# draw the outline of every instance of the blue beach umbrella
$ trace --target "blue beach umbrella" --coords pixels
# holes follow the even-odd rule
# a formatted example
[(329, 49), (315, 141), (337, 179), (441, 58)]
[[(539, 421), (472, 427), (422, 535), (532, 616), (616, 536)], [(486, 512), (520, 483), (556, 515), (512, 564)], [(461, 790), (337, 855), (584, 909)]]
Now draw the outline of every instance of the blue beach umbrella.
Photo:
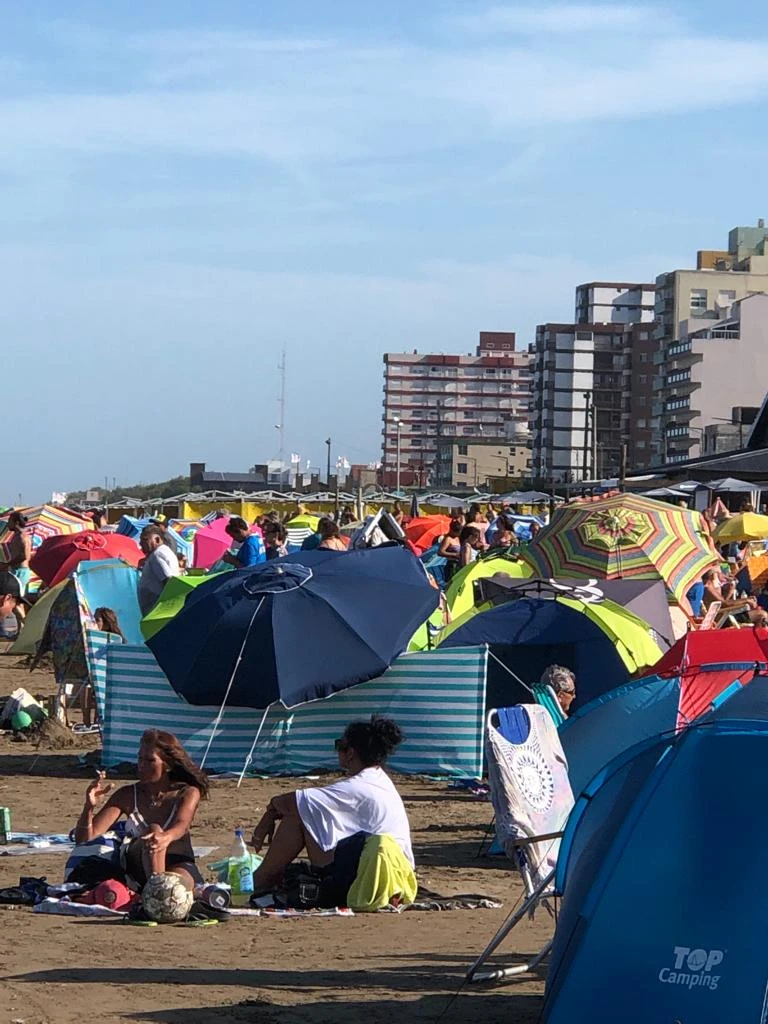
[(405, 650), (414, 631), (438, 605), (438, 591), (432, 587), (419, 560), (400, 546), (342, 552), (310, 551), (211, 578), (191, 592), (182, 611), (147, 643), (175, 690), (191, 704), (266, 708), (278, 701), (288, 708), (321, 698), (382, 674), (397, 656)]

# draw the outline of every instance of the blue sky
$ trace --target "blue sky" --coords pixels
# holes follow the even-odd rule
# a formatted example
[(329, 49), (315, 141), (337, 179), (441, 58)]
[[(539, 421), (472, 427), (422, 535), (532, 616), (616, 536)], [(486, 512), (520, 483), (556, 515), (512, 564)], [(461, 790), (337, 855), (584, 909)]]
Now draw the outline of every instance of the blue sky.
[(288, 351), (286, 447), (321, 463), (329, 433), (336, 453), (364, 463), (380, 455), (382, 352), (408, 350), (470, 352), (480, 330), (515, 330), (525, 346), (538, 322), (571, 318), (575, 284), (592, 279), (651, 279), (662, 271), (693, 264), (695, 249), (724, 246), (728, 228), (767, 216), (768, 12), (756, 0), (728, 9), (710, 0), (672, 4), (505, 4), (416, 2), (212, 2), (56, 3), (48, 1), (0, 11), (1, 334), (5, 340), (5, 453), (0, 502), (32, 501), (115, 477), (123, 485), (185, 473), (189, 460), (238, 471), (277, 453), (277, 367), (283, 343)]

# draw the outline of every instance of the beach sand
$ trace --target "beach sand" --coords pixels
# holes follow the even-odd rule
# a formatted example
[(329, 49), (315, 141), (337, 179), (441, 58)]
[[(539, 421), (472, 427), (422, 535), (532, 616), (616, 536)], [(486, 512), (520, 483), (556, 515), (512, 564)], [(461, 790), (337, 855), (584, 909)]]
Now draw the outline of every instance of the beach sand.
[[(313, 920), (235, 920), (212, 928), (130, 927), (120, 923), (34, 915), (27, 909), (0, 908), (0, 1024), (80, 1024), (84, 1021), (172, 1024), (335, 1024), (483, 1020), (483, 1024), (536, 1022), (541, 1006), (543, 974), (502, 986), (461, 986), (465, 971), (522, 894), (518, 878), (501, 859), (477, 858), (478, 845), (492, 814), (490, 804), (448, 790), (447, 784), (405, 779), (396, 779), (409, 811), (420, 883), (445, 895), (474, 891), (503, 899), (504, 909), (371, 915)], [(11, 807), (15, 831), (64, 832), (75, 824), (92, 770), (79, 760), (98, 745), (92, 737), (79, 738), (75, 747), (53, 750), (0, 737), (0, 805)], [(303, 785), (302, 780), (246, 780), (238, 791), (235, 780), (214, 781), (210, 801), (199, 809), (194, 831), (195, 846), (219, 846), (208, 862), (227, 854), (234, 826), (253, 826), (270, 796)], [(65, 858), (62, 854), (32, 853), (17, 857), (0, 856), (0, 886), (16, 885), (20, 875), (46, 875), (49, 880), (61, 881)], [(509, 964), (540, 947), (551, 933), (551, 920), (543, 911), (511, 933), (495, 962)], [(53, 692), (52, 676), (44, 672), (28, 673), (15, 657), (0, 657), (0, 695), (22, 686), (37, 696)]]

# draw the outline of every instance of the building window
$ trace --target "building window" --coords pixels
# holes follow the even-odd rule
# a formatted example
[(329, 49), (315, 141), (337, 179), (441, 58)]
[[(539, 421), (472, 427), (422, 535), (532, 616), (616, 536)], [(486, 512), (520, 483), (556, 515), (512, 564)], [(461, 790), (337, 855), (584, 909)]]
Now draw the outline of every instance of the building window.
[(457, 465), (457, 473), (467, 474), (467, 463), (463, 462), (459, 462)]
[(458, 444), (458, 454), (466, 456), (468, 453), (468, 446), (465, 444)]
[(648, 353), (646, 352), (642, 352), (639, 356), (639, 361), (642, 363), (646, 363), (648, 360)]
[(638, 380), (640, 384), (646, 384), (647, 382), (647, 375), (639, 375)]
[(691, 312), (707, 311), (707, 289), (691, 289), (690, 294), (690, 308)]

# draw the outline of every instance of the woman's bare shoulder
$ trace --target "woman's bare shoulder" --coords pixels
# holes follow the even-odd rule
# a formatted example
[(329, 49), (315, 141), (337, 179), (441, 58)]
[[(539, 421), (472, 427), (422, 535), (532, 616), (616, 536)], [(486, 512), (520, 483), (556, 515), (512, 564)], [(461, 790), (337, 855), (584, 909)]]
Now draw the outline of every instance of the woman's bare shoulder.
[(113, 791), (109, 801), (113, 806), (116, 806), (125, 811), (132, 811), (134, 803), (134, 795), (136, 792), (136, 784), (127, 784), (119, 787)]

